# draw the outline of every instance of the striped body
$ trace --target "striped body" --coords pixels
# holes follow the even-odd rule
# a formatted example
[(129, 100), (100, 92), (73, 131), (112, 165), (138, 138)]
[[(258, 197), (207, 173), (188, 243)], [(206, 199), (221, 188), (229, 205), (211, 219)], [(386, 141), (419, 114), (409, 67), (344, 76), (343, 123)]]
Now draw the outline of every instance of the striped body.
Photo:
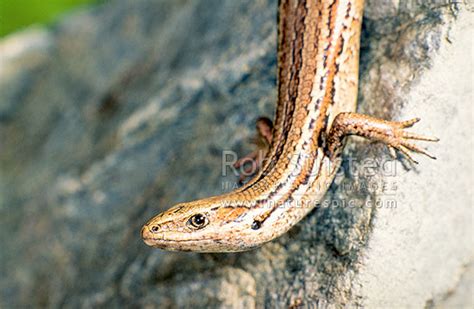
[(273, 140), (268, 156), (258, 175), (243, 187), (227, 194), (180, 204), (153, 218), (142, 228), (142, 236), (147, 244), (163, 249), (208, 252), (243, 251), (263, 244), (286, 232), (316, 206), (330, 185), (339, 166), (339, 160), (328, 158), (322, 148), (335, 116), (342, 112), (355, 112), (357, 95), (359, 46), (363, 6), (363, 0), (281, 0), (279, 6), (278, 65), (278, 99)]

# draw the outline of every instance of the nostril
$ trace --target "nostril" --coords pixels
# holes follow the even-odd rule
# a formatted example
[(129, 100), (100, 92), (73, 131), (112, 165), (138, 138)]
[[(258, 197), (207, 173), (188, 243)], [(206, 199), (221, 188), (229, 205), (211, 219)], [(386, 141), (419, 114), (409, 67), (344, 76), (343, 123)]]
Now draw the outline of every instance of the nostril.
[(159, 231), (159, 226), (155, 225), (154, 224), (151, 228), (151, 231), (155, 233)]
[(142, 227), (141, 234), (142, 238), (146, 245), (150, 246), (154, 246), (155, 242), (154, 238), (156, 237), (153, 233), (151, 227), (147, 225), (145, 225)]

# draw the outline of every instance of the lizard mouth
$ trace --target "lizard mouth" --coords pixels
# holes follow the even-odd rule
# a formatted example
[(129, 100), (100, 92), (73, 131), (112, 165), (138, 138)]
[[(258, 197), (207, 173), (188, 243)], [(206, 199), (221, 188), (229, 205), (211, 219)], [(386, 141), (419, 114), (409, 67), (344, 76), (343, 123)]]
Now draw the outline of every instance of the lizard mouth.
[(173, 238), (166, 238), (164, 234), (156, 234), (151, 231), (148, 226), (144, 226), (141, 231), (142, 238), (146, 245), (158, 248), (163, 248), (170, 249), (174, 243), (178, 248), (182, 244), (186, 244), (200, 242), (208, 242), (213, 240), (209, 238), (189, 238), (185, 239)]
[(186, 251), (209, 252), (216, 252), (216, 250), (209, 250), (209, 242), (213, 244), (213, 241), (208, 239), (183, 239), (179, 240), (159, 238), (143, 238), (143, 241), (149, 246), (159, 249), (170, 251)]
[(155, 239), (151, 238), (144, 238), (142, 237), (143, 240), (146, 245), (150, 246), (154, 246), (156, 242)]

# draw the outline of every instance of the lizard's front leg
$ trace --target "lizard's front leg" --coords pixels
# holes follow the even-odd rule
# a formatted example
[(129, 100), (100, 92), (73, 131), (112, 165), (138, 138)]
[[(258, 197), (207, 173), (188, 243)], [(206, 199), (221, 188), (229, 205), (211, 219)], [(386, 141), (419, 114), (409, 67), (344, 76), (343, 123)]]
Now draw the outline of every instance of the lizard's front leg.
[(357, 113), (339, 113), (333, 121), (327, 140), (327, 148), (330, 158), (338, 156), (342, 148), (342, 143), (345, 136), (350, 135), (358, 135), (376, 141), (382, 142), (386, 144), (393, 157), (396, 149), (402, 152), (408, 159), (414, 163), (419, 163), (410, 156), (410, 151), (421, 153), (433, 159), (437, 159), (432, 154), (412, 143), (411, 140), (419, 140), (437, 142), (438, 138), (420, 135), (408, 132), (404, 129), (411, 127), (421, 119), (417, 118), (405, 121), (389, 121)]

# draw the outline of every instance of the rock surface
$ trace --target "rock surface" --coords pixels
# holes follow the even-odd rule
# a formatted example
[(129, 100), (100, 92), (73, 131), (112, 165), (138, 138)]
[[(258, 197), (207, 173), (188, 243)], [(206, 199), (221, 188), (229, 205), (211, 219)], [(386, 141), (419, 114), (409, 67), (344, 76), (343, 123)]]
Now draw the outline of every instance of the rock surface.
[(408, 171), (403, 160), (390, 161), (383, 147), (353, 138), (345, 150), (347, 160), (323, 204), (287, 234), (261, 248), (246, 253), (228, 254), (169, 253), (145, 247), (139, 236), (140, 227), (148, 218), (178, 202), (224, 192), (236, 181), (234, 175), (223, 176), (221, 151), (231, 149), (242, 155), (252, 148), (247, 142), (258, 115), (272, 115), (276, 96), (276, 0), (223, 1), (217, 0), (170, 1), (118, 0), (68, 15), (51, 29), (33, 28), (3, 39), (0, 45), (0, 307), (47, 306), (87, 307), (112, 306), (261, 308), (266, 307), (325, 307), (360, 306), (369, 308), (392, 307), (472, 307), (474, 260), (472, 220), (472, 154), (473, 44), (474, 8), (471, 4), (446, 5), (443, 1), (401, 3), (397, 1), (367, 1), (362, 42), (359, 111), (381, 117), (403, 119), (419, 116), (424, 120), (413, 130), (441, 137), (441, 142), (427, 148), (438, 156), (437, 162), (419, 157), (420, 165)]

